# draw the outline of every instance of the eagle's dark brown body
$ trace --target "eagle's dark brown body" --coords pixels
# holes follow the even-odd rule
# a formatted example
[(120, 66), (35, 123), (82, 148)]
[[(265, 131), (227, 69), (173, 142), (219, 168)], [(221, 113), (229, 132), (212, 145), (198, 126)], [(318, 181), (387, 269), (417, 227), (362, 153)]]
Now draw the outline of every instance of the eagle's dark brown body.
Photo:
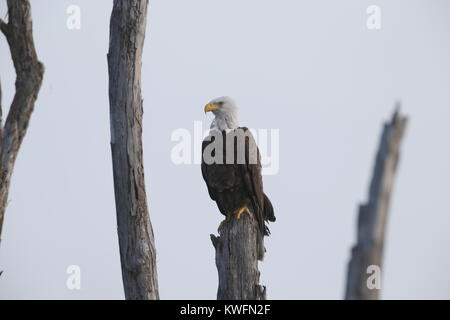
[[(230, 216), (242, 207), (247, 206), (256, 218), (262, 235), (269, 235), (269, 230), (264, 221), (275, 221), (274, 211), (270, 201), (263, 191), (260, 156), (256, 143), (250, 131), (245, 127), (241, 127), (227, 133), (217, 131), (215, 136), (211, 137), (211, 135), (204, 140), (202, 146), (202, 165), (201, 165), (203, 177), (207, 185), (210, 197), (215, 200), (221, 213), (226, 216)], [(215, 137), (222, 138), (223, 154), (220, 156), (220, 150), (215, 150), (211, 151)], [(234, 150), (234, 158), (227, 162), (227, 150)], [(245, 135), (245, 140), (240, 140), (236, 138), (237, 133)], [(216, 158), (216, 164), (206, 158), (210, 155)], [(234, 139), (234, 148), (230, 146)], [(242, 141), (241, 146), (237, 145)], [(221, 163), (217, 159), (222, 159)], [(245, 150), (243, 142), (245, 141)]]

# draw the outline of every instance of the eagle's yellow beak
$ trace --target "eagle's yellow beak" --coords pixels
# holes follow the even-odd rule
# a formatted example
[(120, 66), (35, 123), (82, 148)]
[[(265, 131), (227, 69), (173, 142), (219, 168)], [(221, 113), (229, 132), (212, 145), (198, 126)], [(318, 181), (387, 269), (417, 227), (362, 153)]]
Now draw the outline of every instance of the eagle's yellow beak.
[(205, 114), (210, 111), (212, 111), (220, 109), (220, 107), (213, 103), (209, 103), (205, 106), (204, 110)]

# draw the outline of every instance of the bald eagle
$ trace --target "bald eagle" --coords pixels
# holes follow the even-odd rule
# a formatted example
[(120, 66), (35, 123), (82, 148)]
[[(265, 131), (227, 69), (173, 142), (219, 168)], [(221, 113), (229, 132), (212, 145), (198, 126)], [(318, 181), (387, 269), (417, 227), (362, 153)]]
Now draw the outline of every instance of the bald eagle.
[(232, 214), (236, 214), (238, 220), (243, 212), (255, 217), (259, 228), (259, 245), (262, 241), (264, 236), (271, 234), (265, 222), (269, 221), (273, 222), (276, 220), (271, 202), (264, 192), (261, 171), (260, 153), (249, 128), (238, 126), (237, 107), (234, 101), (229, 97), (221, 97), (213, 100), (206, 105), (204, 109), (205, 113), (212, 112), (215, 117), (211, 124), (209, 135), (204, 140), (202, 144), (202, 162), (201, 166), (202, 174), (207, 186), (210, 197), (215, 201), (220, 211), (226, 218), (219, 227), (219, 231)]

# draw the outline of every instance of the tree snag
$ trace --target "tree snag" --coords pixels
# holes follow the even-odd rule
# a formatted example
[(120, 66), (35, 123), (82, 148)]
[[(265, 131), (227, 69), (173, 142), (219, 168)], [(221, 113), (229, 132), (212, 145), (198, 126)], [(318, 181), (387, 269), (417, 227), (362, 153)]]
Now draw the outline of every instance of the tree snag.
[(122, 275), (126, 299), (134, 300), (149, 299), (159, 299), (156, 263), (156, 252), (153, 232), (149, 216), (145, 191), (142, 144), (142, 126), (143, 104), (141, 96), (141, 59), (145, 34), (148, 0), (114, 0), (110, 23), (110, 40), (108, 58), (111, 142), (115, 196)]
[(0, 92), (0, 138), (1, 142), (0, 151), (0, 237), (1, 234), (8, 197), (9, 187), (16, 158), (20, 147), (27, 130), (32, 112), (42, 83), (44, 71), (44, 67), (42, 63), (38, 61), (33, 39), (32, 29), (31, 8), (28, 0), (7, 0), (8, 14), (8, 24), (0, 19), (0, 29), (7, 39), (16, 73), (15, 94), (8, 114), (4, 126), (2, 126), (1, 89)]
[(398, 106), (393, 115), (392, 119), (384, 124), (369, 191), (369, 198), (367, 203), (360, 205), (358, 217), (357, 242), (352, 249), (352, 256), (348, 268), (347, 284), (345, 298), (347, 299), (370, 300), (375, 300), (379, 298), (379, 294), (380, 288), (374, 287), (374, 283), (370, 284), (369, 281), (381, 281), (381, 279), (370, 279), (371, 275), (378, 277), (382, 275), (373, 273), (381, 269), (384, 237), (390, 199), (399, 157), (399, 152), (400, 146), (407, 124), (407, 118), (401, 115)]
[(255, 219), (247, 213), (243, 213), (239, 220), (234, 214), (224, 223), (220, 232), (220, 236), (210, 235), (213, 245), (216, 251), (216, 255), (215, 259), (218, 272), (219, 283), (217, 295), (218, 300), (266, 300), (266, 287), (259, 284), (260, 273), (258, 269), (258, 257), (261, 257), (258, 246), (259, 227)]

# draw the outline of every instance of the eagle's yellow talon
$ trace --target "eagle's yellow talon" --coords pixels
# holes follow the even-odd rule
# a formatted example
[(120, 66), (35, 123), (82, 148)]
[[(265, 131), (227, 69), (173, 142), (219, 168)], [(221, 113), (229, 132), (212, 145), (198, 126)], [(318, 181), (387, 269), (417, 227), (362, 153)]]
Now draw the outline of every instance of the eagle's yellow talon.
[[(237, 215), (237, 219), (240, 219), (241, 215), (245, 212), (247, 212), (248, 213), (250, 217), (252, 217), (252, 213), (250, 211), (247, 206), (243, 206), (243, 207), (234, 211), (234, 215), (235, 213)], [(226, 216), (226, 217), (219, 225), (217, 231), (220, 233), (222, 230), (226, 222), (227, 222), (230, 220), (231, 216)]]
[(250, 211), (249, 210), (247, 206), (245, 206), (235, 211), (236, 216), (237, 214), (237, 219), (240, 219), (240, 216), (243, 214), (241, 213), (247, 212), (251, 218), (251, 216), (252, 216)]

